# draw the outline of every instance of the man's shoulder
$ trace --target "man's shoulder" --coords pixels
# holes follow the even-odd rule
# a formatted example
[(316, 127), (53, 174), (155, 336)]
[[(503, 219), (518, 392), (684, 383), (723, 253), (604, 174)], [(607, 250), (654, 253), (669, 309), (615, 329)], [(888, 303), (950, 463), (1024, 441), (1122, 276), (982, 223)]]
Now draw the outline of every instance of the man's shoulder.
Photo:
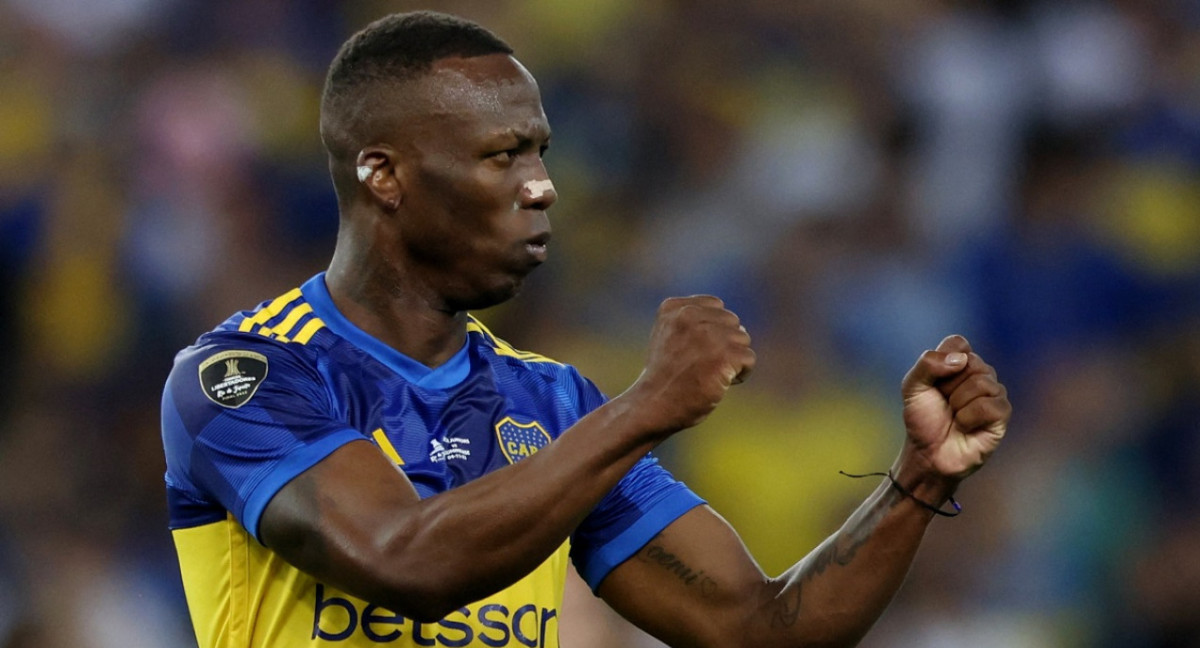
[(191, 345), (181, 350), (176, 357), (176, 364), (196, 354), (231, 347), (249, 347), (271, 353), (275, 353), (281, 350), (298, 351), (303, 347), (319, 347), (324, 338), (318, 334), (327, 329), (325, 322), (317, 315), (300, 287), (295, 287), (277, 296), (263, 301), (253, 308), (236, 312), (212, 329), (204, 333)]
[(190, 383), (196, 379), (220, 382), (222, 371), (280, 372), (314, 375), (322, 347), (329, 342), (325, 324), (314, 312), (300, 288), (294, 288), (278, 296), (262, 302), (252, 309), (237, 312), (176, 354), (168, 381), (168, 387), (182, 378)]
[(509, 358), (531, 367), (541, 367), (550, 371), (575, 370), (570, 366), (551, 358), (534, 352), (518, 349), (493, 333), (480, 320), (473, 316), (468, 316), (467, 331), (476, 345), (484, 351), (498, 357)]
[(480, 355), (488, 359), (495, 370), (526, 374), (536, 374), (549, 382), (560, 383), (569, 383), (579, 386), (591, 383), (575, 366), (542, 354), (517, 348), (492, 332), (479, 320), (472, 316), (468, 319), (467, 330), (470, 342)]
[(236, 312), (206, 335), (232, 334), (236, 333), (247, 334), (286, 344), (308, 345), (318, 337), (318, 333), (327, 328), (325, 323), (315, 312), (302, 287), (295, 287), (282, 294), (262, 302), (252, 309)]
[(574, 366), (537, 353), (518, 349), (494, 334), (478, 319), (471, 317), (468, 323), (467, 330), (479, 354), (487, 358), (494, 372), (501, 377), (501, 382), (513, 388), (507, 391), (511, 397), (519, 393), (529, 393), (535, 400), (548, 398), (556, 402), (569, 403), (578, 411), (587, 412), (601, 405), (606, 399), (599, 389)]

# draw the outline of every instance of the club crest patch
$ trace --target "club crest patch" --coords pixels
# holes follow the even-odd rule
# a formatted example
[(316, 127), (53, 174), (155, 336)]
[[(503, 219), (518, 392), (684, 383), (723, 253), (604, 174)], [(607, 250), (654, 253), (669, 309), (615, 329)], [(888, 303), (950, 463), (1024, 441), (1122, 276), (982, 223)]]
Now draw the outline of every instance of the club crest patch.
[(218, 405), (229, 408), (237, 408), (249, 401), (266, 377), (268, 369), (268, 360), (264, 355), (250, 351), (238, 350), (229, 350), (214, 355), (203, 361), (199, 366), (199, 378), (205, 396)]
[(528, 423), (518, 423), (511, 417), (506, 417), (494, 425), (501, 450), (510, 463), (515, 463), (533, 454), (550, 443), (551, 438), (548, 432), (536, 421)]

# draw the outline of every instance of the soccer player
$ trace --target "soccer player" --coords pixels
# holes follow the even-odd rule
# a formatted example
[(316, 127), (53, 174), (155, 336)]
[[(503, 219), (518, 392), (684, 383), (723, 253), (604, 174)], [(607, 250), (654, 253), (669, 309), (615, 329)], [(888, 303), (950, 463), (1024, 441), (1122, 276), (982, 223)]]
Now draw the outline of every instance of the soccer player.
[(928, 524), (961, 480), (981, 466), (1003, 437), (1011, 408), (994, 371), (957, 335), (921, 355), (902, 383), (906, 440), (889, 474), (840, 530), (779, 577), (764, 576), (729, 525), (648, 455), (665, 438), (699, 424), (755, 366), (748, 333), (717, 297), (668, 298), (658, 311), (644, 372), (626, 391), (609, 400), (572, 367), (510, 346), (467, 313), (509, 300), (546, 256), (551, 234), (546, 212), (558, 198), (541, 159), (551, 139), (535, 81), (504, 42), (480, 26), (446, 15), (425, 12), (387, 16), (350, 38), (333, 61), (323, 94), (321, 128), (341, 213), (336, 248), (328, 270), (252, 311), (236, 314), (178, 354), (161, 402), (170, 518), (191, 614), (200, 646), (557, 646), (558, 614), (568, 559), (598, 595), (627, 618), (670, 644), (684, 646), (852, 645), (864, 635), (900, 585)]

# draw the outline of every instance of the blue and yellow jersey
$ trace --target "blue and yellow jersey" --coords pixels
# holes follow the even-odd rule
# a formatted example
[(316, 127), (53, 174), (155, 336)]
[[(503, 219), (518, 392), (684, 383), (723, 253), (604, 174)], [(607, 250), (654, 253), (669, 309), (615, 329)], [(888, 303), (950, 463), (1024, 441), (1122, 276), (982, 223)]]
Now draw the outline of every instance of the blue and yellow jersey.
[(163, 396), (162, 423), (170, 520), (191, 616), (201, 648), (415, 646), (558, 647), (557, 628), (568, 559), (592, 587), (672, 521), (702, 501), (648, 456), (638, 463), (601, 502), (556, 553), (512, 587), (459, 609), (436, 623), (419, 623), (321, 582), (291, 566), (262, 544), (257, 529), (263, 509), (283, 485), (349, 441), (368, 439), (403, 470), (422, 498), (446, 491), (538, 452), (606, 398), (573, 368), (511, 347), (472, 318), (463, 348), (450, 361), (432, 370), (384, 345), (346, 320), (333, 305), (321, 274), (253, 311), (237, 314), (178, 354)]

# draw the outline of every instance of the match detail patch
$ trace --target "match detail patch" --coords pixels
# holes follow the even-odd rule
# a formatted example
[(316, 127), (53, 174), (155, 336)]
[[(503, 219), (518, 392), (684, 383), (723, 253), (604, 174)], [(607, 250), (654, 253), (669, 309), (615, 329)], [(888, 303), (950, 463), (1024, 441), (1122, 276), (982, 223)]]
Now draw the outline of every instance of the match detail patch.
[(268, 361), (266, 356), (255, 352), (242, 350), (232, 350), (219, 353), (203, 361), (199, 366), (199, 378), (205, 396), (222, 407), (237, 408), (249, 401), (266, 377), (268, 370)]

